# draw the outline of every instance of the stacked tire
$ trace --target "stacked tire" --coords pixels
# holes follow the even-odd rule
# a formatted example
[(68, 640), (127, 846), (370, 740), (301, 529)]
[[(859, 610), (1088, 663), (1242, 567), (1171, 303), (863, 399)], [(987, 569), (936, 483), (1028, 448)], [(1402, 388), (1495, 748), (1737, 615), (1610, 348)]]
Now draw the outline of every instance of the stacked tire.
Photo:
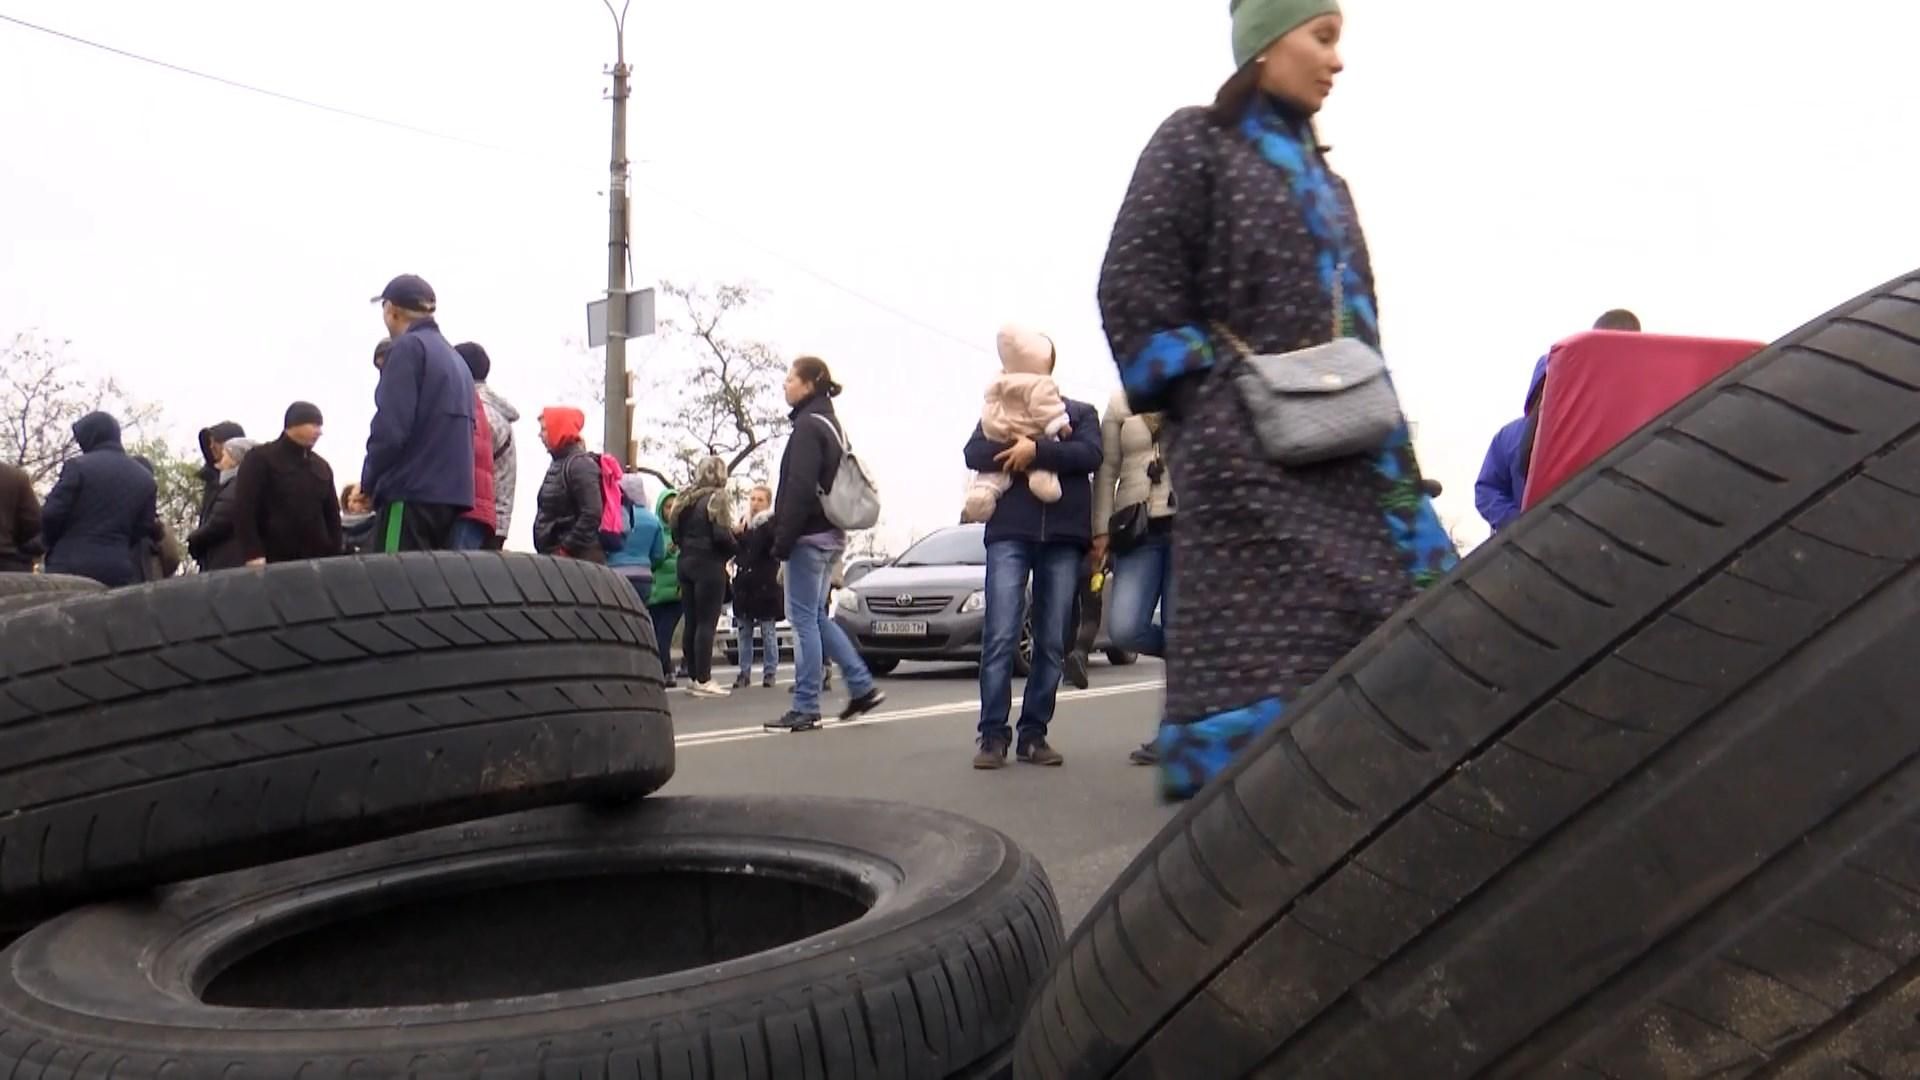
[(673, 776), (674, 738), (649, 617), (627, 582), (600, 566), (521, 555), (445, 553), (334, 559), (196, 576), (106, 593), (61, 579), (0, 576), (0, 935), (34, 927), (0, 955), (0, 1066), (34, 1077), (525, 1076), (986, 1076), (1002, 1068), (1028, 997), (1060, 944), (1059, 918), (1044, 873), (1003, 835), (946, 814), (846, 801), (647, 799)]
[(1920, 544), (1920, 272), (1861, 296), (1754, 356), (1624, 442), (1483, 547), (1334, 668), (1154, 839), (1085, 917), (1030, 1011), (1015, 1058), (1022, 1080), (1124, 1077), (1920, 1077)]

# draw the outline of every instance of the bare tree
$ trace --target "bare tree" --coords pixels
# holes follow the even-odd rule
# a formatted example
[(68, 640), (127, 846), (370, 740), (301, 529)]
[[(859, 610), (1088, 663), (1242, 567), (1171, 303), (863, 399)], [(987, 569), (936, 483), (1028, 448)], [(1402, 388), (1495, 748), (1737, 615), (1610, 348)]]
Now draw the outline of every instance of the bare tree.
[(156, 422), (160, 411), (155, 406), (133, 400), (111, 378), (89, 379), (79, 372), (77, 364), (67, 356), (70, 341), (49, 339), (29, 330), (18, 334), (0, 353), (0, 459), (17, 464), (29, 474), (36, 488), (44, 492), (57, 478), (64, 463), (79, 453), (72, 439), (72, 424), (93, 410), (112, 413), (130, 437)]
[[(716, 455), (727, 462), (731, 473), (745, 480), (765, 481), (770, 471), (769, 451), (790, 429), (782, 387), (787, 364), (775, 345), (733, 333), (740, 318), (763, 295), (750, 284), (686, 285), (668, 281), (658, 287), (667, 312), (658, 322), (658, 333), (641, 354), (633, 380), (635, 404), (634, 439), (639, 451), (633, 469), (676, 487), (689, 482), (700, 459)], [(598, 376), (582, 385), (596, 402), (605, 403)]]
[(199, 451), (184, 452), (176, 450), (160, 439), (149, 439), (131, 445), (127, 448), (129, 453), (144, 457), (153, 465), (157, 488), (157, 511), (159, 519), (183, 541), (197, 524), (203, 491), (199, 472), (201, 461)]

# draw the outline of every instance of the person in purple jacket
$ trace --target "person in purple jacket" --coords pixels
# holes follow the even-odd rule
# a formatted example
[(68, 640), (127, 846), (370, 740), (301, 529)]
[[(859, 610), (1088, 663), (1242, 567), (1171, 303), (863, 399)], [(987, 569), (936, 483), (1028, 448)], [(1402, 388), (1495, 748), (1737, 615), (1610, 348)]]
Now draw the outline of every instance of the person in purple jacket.
[(1522, 416), (1503, 426), (1493, 437), (1475, 485), (1475, 505), (1481, 515), (1496, 532), (1521, 513), (1528, 461), (1519, 454), (1530, 421), (1537, 412), (1544, 388), (1548, 357), (1543, 355), (1536, 363)]
[[(1504, 426), (1493, 438), (1475, 486), (1475, 505), (1482, 516), (1496, 532), (1521, 514), (1528, 471), (1537, 433), (1538, 413), (1543, 394), (1549, 357), (1544, 355), (1536, 363), (1522, 417)], [(1593, 329), (1598, 331), (1639, 332), (1642, 328), (1638, 318), (1632, 311), (1617, 308), (1607, 311), (1595, 322)]]
[(437, 302), (429, 283), (411, 274), (394, 278), (377, 298), (392, 342), (384, 357), (375, 356), (380, 373), (360, 485), (376, 505), (376, 551), (449, 550), (454, 523), (475, 504), (475, 391), (469, 366), (442, 335), (433, 316)]

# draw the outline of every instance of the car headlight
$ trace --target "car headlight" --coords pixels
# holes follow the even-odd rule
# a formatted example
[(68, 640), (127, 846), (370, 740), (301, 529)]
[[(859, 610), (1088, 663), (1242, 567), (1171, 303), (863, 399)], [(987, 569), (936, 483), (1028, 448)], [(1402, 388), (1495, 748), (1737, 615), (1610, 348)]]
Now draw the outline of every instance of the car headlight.
[(959, 614), (968, 614), (984, 610), (986, 593), (982, 590), (971, 593), (962, 604), (959, 609)]
[(851, 590), (841, 591), (837, 601), (837, 606), (839, 610), (849, 613), (858, 613), (860, 606), (859, 595)]

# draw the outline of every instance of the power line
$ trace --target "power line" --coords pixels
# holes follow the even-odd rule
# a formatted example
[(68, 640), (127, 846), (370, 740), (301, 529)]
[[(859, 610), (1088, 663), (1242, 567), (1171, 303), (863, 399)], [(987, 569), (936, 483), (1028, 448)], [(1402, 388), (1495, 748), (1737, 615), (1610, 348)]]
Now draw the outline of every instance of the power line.
[(507, 148), (482, 142), (311, 100), (157, 59), (8, 15), (0, 12), (0, 20), (31, 30), (124, 58), (236, 89), (346, 117), (437, 139), (506, 152)]
[[(547, 156), (523, 149), (485, 142), (320, 102), (184, 66), (1, 13), (0, 21), (133, 61), (271, 99), (430, 138), (545, 161)], [(988, 349), (862, 292), (764, 244), (732, 225), (666, 190), (640, 179), (633, 182), (755, 249), (786, 264), (849, 297), (922, 330), (980, 353)]]

